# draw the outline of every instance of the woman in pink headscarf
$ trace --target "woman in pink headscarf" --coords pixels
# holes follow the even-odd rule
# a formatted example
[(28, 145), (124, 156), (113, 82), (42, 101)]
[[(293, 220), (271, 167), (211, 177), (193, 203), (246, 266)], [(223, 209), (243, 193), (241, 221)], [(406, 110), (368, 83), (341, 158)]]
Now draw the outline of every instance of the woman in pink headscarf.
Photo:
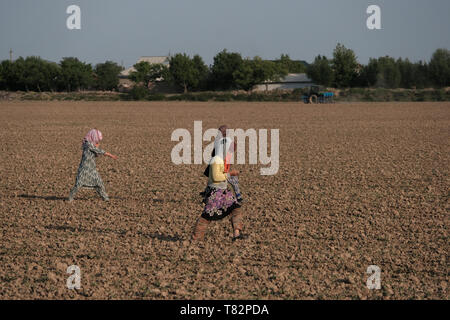
[(85, 136), (82, 143), (82, 148), (83, 152), (76, 179), (75, 185), (70, 192), (68, 200), (73, 202), (73, 198), (80, 187), (94, 188), (105, 201), (109, 201), (109, 198), (105, 190), (105, 188), (96, 168), (95, 157), (103, 155), (116, 159), (118, 157), (98, 148), (99, 144), (103, 137), (101, 132), (96, 129), (92, 129)]

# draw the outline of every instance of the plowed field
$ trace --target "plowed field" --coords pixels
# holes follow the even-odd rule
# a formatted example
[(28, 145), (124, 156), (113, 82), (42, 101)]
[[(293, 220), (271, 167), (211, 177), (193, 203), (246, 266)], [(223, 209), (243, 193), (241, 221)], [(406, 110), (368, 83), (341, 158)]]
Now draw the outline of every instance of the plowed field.
[[(448, 299), (448, 229), (449, 223), (450, 103), (359, 103), (310, 106), (296, 103), (78, 102), (0, 102), (0, 299), (11, 299), (357, 299)], [(241, 188), (246, 201), (244, 208), (247, 240), (231, 242), (232, 230), (228, 219), (211, 224), (204, 242), (191, 244), (190, 237), (193, 226), (202, 209), (199, 193), (205, 186), (204, 165), (173, 165), (170, 155), (175, 143), (170, 140), (173, 129), (186, 128), (192, 133), (194, 120), (203, 120), (203, 131), (227, 123), (231, 128), (280, 129), (280, 167), (276, 176), (259, 175), (260, 165), (234, 165), (240, 172)], [(81, 154), (81, 139), (93, 126), (104, 132), (101, 148), (120, 157), (117, 161), (104, 157), (97, 158), (97, 167), (112, 201), (104, 203), (93, 190), (81, 190), (71, 204), (65, 200), (74, 181)], [(66, 286), (67, 268), (75, 264), (81, 269), (81, 289), (69, 290)], [(369, 290), (366, 285), (370, 264), (381, 268), (381, 290)]]

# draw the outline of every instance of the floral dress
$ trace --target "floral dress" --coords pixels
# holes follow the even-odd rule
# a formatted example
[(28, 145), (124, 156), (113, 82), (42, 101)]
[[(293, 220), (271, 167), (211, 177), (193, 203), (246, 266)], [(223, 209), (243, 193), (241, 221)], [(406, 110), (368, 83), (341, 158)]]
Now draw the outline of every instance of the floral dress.
[(234, 209), (240, 207), (234, 194), (231, 190), (225, 189), (221, 189), (208, 186), (204, 193), (205, 196), (203, 202), (205, 206), (201, 216), (207, 220), (219, 220), (224, 218), (230, 214)]
[(102, 179), (100, 177), (96, 168), (95, 158), (100, 155), (106, 154), (104, 150), (98, 148), (88, 141), (85, 141), (82, 146), (83, 151), (81, 161), (78, 170), (75, 185), (70, 192), (69, 200), (71, 200), (80, 187), (94, 188), (98, 193), (104, 200), (109, 200), (108, 196), (105, 189)]

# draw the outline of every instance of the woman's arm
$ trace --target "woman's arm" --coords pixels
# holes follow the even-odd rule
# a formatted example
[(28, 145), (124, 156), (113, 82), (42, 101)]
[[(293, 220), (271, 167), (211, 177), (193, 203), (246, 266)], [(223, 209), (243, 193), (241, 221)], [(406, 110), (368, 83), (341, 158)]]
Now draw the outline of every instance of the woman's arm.
[(97, 155), (104, 155), (106, 152), (103, 150), (99, 148), (98, 149), (98, 145), (94, 145), (93, 143), (89, 142), (87, 142), (87, 144), (89, 151), (90, 151), (96, 154)]
[(119, 158), (115, 155), (113, 155), (107, 152), (105, 152), (104, 155), (109, 157), (115, 160), (116, 160)]
[(109, 157), (115, 160), (119, 159), (118, 158), (117, 156), (103, 150), (99, 148), (98, 149), (98, 145), (93, 145), (92, 143), (88, 143), (89, 150), (97, 155), (104, 155)]

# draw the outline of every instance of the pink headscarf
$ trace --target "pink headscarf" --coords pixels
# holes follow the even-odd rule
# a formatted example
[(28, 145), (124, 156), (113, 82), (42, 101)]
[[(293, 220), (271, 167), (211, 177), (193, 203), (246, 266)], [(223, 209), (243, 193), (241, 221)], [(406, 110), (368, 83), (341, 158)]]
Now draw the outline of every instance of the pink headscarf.
[(94, 144), (95, 145), (99, 143), (102, 139), (102, 134), (99, 130), (95, 129), (91, 129), (86, 135), (83, 140), (83, 144), (86, 141), (88, 141)]

